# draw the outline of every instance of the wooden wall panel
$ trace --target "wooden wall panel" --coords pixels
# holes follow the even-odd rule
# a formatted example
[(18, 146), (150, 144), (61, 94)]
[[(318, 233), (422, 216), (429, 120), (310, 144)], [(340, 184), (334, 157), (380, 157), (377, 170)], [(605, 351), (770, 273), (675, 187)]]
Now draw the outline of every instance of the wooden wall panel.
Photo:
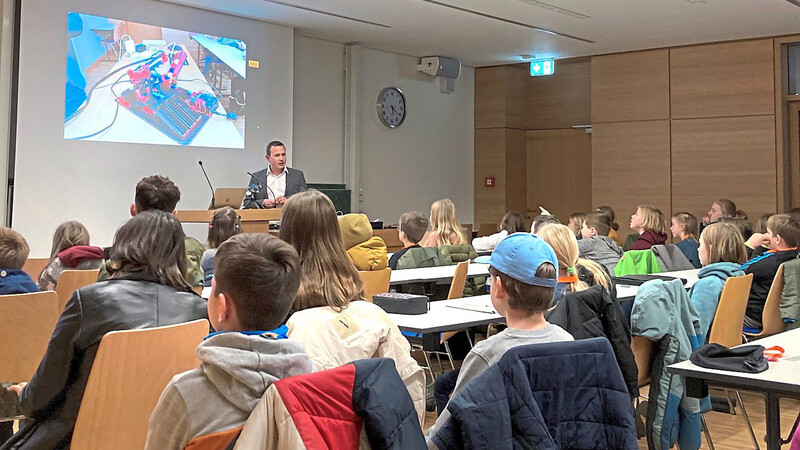
[(524, 94), (526, 73), (518, 67), (509, 65), (503, 66), (480, 68), (475, 69), (475, 128), (499, 128), (503, 127), (524, 128), (525, 120), (525, 98)]
[(596, 207), (602, 205), (609, 205), (615, 210), (620, 228), (619, 232), (624, 236), (630, 235), (629, 220), (638, 204), (651, 204), (661, 209), (666, 216), (670, 215), (670, 126), (668, 120), (656, 121), (594, 124), (592, 136), (592, 205)]
[[(506, 128), (492, 128), (490, 129), (475, 129), (475, 148), (474, 157), (475, 163), (474, 178), (474, 219), (477, 226), (483, 223), (498, 223), (505, 212), (506, 178), (505, 150), (506, 142)], [(493, 175), (496, 179), (496, 186), (492, 188), (484, 187), (484, 178)]]
[(573, 212), (588, 212), (592, 210), (592, 136), (581, 130), (566, 129), (562, 130), (527, 131), (527, 208), (535, 212), (533, 216), (538, 215), (538, 206), (543, 206), (565, 223)]
[(755, 222), (761, 214), (776, 212), (777, 205), (774, 115), (749, 117), (676, 120), (672, 122), (672, 178), (673, 210), (678, 211), (689, 211), (701, 217), (707, 213), (714, 199), (722, 197), (730, 198)]
[(773, 41), (769, 39), (695, 46), (670, 49), (670, 85), (672, 118), (701, 118), (774, 114), (775, 110), (775, 81), (773, 75)]
[(655, 50), (593, 57), (591, 61), (591, 113), (592, 123), (669, 119), (669, 57), (668, 50)]
[[(528, 130), (557, 129), (570, 128), (574, 125), (583, 125), (591, 123), (591, 63), (587, 58), (577, 61), (557, 62), (555, 75), (545, 77), (527, 77), (525, 96)], [(528, 69), (528, 65), (524, 65), (524, 69)]]
[(505, 154), (505, 204), (503, 213), (495, 218), (494, 222), (499, 223), (507, 210), (514, 210), (524, 215), (524, 210), (527, 205), (527, 192), (528, 177), (526, 173), (526, 130), (506, 129), (505, 143), (506, 141)]

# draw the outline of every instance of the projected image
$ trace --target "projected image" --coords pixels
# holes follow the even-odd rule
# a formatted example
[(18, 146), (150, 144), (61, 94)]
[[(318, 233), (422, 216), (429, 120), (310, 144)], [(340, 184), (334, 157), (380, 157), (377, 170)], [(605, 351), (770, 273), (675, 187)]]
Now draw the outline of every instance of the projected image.
[(240, 40), (70, 12), (68, 16), (67, 58), (64, 139), (231, 148), (244, 148), (245, 114), (246, 44)]

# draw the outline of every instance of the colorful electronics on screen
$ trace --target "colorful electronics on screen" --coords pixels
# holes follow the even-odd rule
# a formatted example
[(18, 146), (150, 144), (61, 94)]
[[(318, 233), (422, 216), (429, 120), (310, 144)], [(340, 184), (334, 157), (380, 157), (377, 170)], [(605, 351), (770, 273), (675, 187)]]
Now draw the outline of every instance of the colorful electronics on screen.
[(246, 55), (246, 44), (239, 40), (183, 31), (72, 12), (68, 14), (68, 42), (64, 139), (163, 144), (225, 148), (244, 148)]

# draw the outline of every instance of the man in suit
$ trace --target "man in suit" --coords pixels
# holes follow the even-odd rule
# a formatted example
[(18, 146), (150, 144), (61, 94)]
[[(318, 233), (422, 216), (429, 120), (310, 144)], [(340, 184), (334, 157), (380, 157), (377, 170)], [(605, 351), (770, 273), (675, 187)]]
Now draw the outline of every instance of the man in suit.
[(279, 141), (272, 141), (267, 145), (266, 152), (267, 168), (261, 170), (254, 173), (250, 180), (248, 192), (243, 200), (242, 209), (255, 209), (281, 207), (289, 196), (307, 189), (303, 171), (286, 167), (286, 147)]

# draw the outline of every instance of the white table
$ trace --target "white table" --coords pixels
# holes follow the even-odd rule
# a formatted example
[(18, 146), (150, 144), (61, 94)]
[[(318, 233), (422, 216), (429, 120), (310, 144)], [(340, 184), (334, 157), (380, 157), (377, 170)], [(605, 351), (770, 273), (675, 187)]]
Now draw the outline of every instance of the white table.
[(751, 342), (768, 348), (777, 345), (784, 348), (786, 354), (776, 362), (770, 362), (768, 371), (756, 374), (702, 368), (687, 360), (668, 367), (668, 372), (686, 377), (687, 395), (700, 398), (707, 396), (708, 385), (725, 388), (758, 392), (765, 396), (766, 416), (766, 437), (768, 450), (781, 448), (780, 423), (780, 397), (800, 398), (800, 340), (800, 328)]
[[(392, 270), (390, 278), (390, 284), (401, 284), (421, 282), (432, 282), (452, 279), (454, 275), (457, 265), (451, 265), (423, 268)], [(468, 276), (489, 276), (488, 264), (482, 264), (470, 263), (468, 269)]]
[(476, 326), (505, 321), (503, 317), (493, 309), (489, 294), (471, 297), (429, 302), (429, 311), (424, 314), (415, 315), (397, 314), (387, 314), (395, 322), (402, 331), (425, 334), (461, 330)]
[[(673, 277), (678, 278), (682, 278), (687, 280), (686, 284), (684, 285), (686, 289), (690, 289), (698, 280), (698, 273), (700, 269), (687, 270), (657, 273), (652, 275)], [(639, 286), (629, 285), (625, 285), (620, 283), (616, 285), (617, 299), (636, 297), (635, 296), (638, 291)]]

